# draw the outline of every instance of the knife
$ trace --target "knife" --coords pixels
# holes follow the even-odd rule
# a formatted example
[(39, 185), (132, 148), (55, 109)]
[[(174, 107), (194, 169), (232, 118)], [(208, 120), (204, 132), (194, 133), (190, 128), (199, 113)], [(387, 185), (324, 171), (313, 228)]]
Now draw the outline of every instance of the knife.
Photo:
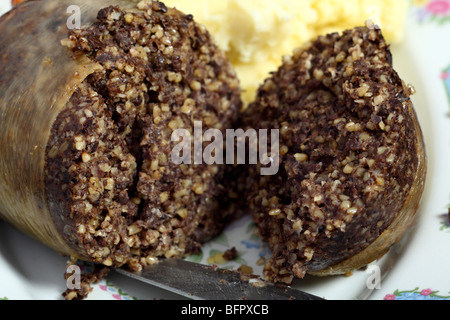
[(261, 279), (244, 275), (236, 271), (232, 271), (213, 267), (180, 259), (161, 259), (158, 263), (149, 266), (139, 272), (133, 272), (120, 268), (113, 269), (118, 273), (194, 300), (323, 300), (323, 299), (308, 293), (297, 290), (285, 285), (281, 285), (270, 283)]

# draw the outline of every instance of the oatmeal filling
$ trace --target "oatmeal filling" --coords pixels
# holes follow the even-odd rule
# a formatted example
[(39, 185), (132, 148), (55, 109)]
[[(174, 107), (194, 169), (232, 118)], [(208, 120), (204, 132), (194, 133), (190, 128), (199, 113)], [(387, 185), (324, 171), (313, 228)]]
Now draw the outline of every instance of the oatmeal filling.
[(405, 85), (393, 69), (391, 53), (379, 29), (369, 25), (346, 31), (342, 34), (334, 33), (319, 38), (285, 58), (282, 66), (260, 87), (256, 101), (247, 109), (242, 121), (249, 128), (280, 129), (280, 171), (276, 176), (261, 177), (258, 168), (250, 167), (247, 182), (249, 209), (253, 216), (259, 233), (269, 244), (274, 254), (265, 267), (265, 275), (272, 280), (290, 283), (294, 277), (303, 278), (308, 271), (319, 271), (343, 261), (366, 248), (389, 226), (403, 205), (412, 185), (417, 167), (417, 144), (412, 117), (409, 113), (411, 88)]
[(62, 43), (73, 52), (74, 57), (85, 55), (101, 65), (101, 70), (90, 75), (76, 90), (66, 108), (55, 121), (47, 148), (46, 183), (50, 209), (57, 214), (65, 235), (74, 247), (85, 251), (90, 260), (108, 266), (119, 266), (126, 264), (134, 270), (155, 262), (156, 257), (181, 257), (197, 251), (203, 243), (220, 232), (234, 212), (229, 201), (229, 191), (224, 186), (226, 167), (222, 165), (190, 164), (175, 165), (171, 160), (171, 151), (177, 142), (171, 139), (173, 131), (181, 128), (193, 133), (194, 121), (202, 121), (205, 130), (212, 128), (223, 130), (234, 126), (241, 105), (239, 84), (231, 65), (203, 27), (194, 22), (192, 16), (167, 8), (160, 2), (142, 1), (135, 10), (125, 11), (112, 6), (98, 12), (97, 22), (85, 29), (70, 31), (69, 37)]

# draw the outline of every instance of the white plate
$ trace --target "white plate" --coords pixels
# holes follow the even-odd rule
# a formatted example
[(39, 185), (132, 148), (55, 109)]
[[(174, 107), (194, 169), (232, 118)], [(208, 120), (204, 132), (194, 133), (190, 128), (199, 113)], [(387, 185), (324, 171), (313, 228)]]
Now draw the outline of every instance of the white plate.
[[(425, 1), (416, 1), (410, 9), (405, 40), (401, 44), (392, 48), (395, 68), (406, 82), (414, 84), (417, 92), (413, 99), (426, 140), (429, 163), (429, 170), (425, 192), (416, 224), (400, 244), (396, 245), (384, 258), (372, 264), (375, 268), (357, 271), (350, 277), (339, 276), (324, 278), (307, 277), (294, 283), (295, 287), (329, 299), (450, 299), (450, 257), (449, 253), (450, 237), (450, 225), (447, 214), (450, 201), (450, 73), (450, 0)], [(0, 299), (62, 299), (61, 293), (67, 288), (63, 276), (67, 259), (19, 232), (4, 222), (0, 221)], [(238, 250), (238, 259), (220, 267), (237, 268), (243, 264), (252, 267), (255, 273), (261, 273), (262, 268), (257, 262), (260, 257), (269, 257), (270, 253), (266, 245), (253, 235), (253, 224), (247, 216), (230, 226), (221, 236), (204, 246), (201, 256), (190, 257), (191, 260), (207, 263), (210, 256), (234, 247)], [(88, 299), (94, 300), (99, 299), (181, 299), (177, 295), (113, 274), (94, 286)], [(373, 289), (376, 267), (382, 271), (381, 287)], [(9, 0), (0, 0), (0, 14), (9, 9)]]

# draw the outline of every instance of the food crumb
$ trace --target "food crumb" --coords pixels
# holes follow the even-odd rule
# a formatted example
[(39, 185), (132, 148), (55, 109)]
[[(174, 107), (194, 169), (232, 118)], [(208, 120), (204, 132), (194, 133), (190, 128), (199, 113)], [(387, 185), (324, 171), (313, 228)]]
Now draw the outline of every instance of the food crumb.
[(257, 260), (256, 265), (259, 266), (263, 266), (266, 262), (266, 261), (265, 257), (261, 257)]
[(261, 288), (267, 286), (267, 283), (264, 281), (260, 279), (250, 279), (249, 282), (253, 287), (257, 288)]
[(241, 265), (238, 269), (239, 272), (244, 275), (251, 275), (253, 272), (253, 268), (249, 266), (245, 265)]
[(225, 259), (229, 261), (235, 260), (237, 256), (237, 251), (235, 247), (232, 247), (232, 248), (224, 252), (223, 256), (224, 258)]
[(207, 262), (209, 263), (207, 264), (225, 264), (230, 261), (233, 261), (237, 256), (237, 251), (235, 247), (231, 247), (233, 248), (227, 250), (224, 252), (220, 252), (216, 253), (208, 258)]
[(224, 252), (219, 252), (211, 256), (207, 259), (208, 264), (212, 264), (217, 265), (217, 264), (219, 265), (224, 264), (228, 262), (224, 257)]

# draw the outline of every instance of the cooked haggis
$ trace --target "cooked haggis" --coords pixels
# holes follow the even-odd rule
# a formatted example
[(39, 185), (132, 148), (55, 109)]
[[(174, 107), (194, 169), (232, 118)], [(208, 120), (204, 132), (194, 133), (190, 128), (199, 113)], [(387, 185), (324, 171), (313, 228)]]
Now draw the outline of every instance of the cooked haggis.
[[(205, 28), (194, 21), (192, 16), (155, 1), (97, 0), (41, 0), (21, 3), (0, 19), (0, 59), (3, 70), (0, 76), (0, 90), (5, 93), (0, 97), (0, 171), (0, 216), (64, 255), (105, 266), (118, 267), (124, 265), (135, 271), (156, 261), (157, 257), (180, 258), (198, 251), (203, 243), (220, 232), (233, 217), (235, 211), (226, 186), (226, 166), (172, 162), (172, 149), (181, 142), (171, 137), (176, 128), (194, 132), (194, 121), (201, 121), (204, 131), (213, 128), (223, 131), (234, 127), (241, 107), (241, 90), (233, 68)], [(75, 5), (82, 9), (81, 15), (84, 25), (80, 29), (66, 30), (68, 5)], [(68, 298), (80, 297), (70, 292)]]
[(135, 269), (152, 262), (157, 256), (181, 257), (199, 250), (201, 244), (221, 231), (231, 212), (226, 202), (227, 192), (223, 187), (224, 167), (217, 165), (172, 164), (171, 153), (174, 143), (170, 138), (174, 129), (193, 129), (193, 120), (203, 121), (205, 127), (224, 130), (233, 126), (240, 104), (240, 90), (231, 66), (217, 48), (204, 28), (194, 23), (192, 17), (166, 7), (160, 2), (140, 3), (136, 12), (127, 12), (113, 6), (100, 10), (97, 22), (85, 29), (71, 31), (68, 39), (62, 42), (74, 52), (74, 57), (85, 55), (101, 65), (101, 69), (92, 74), (76, 89), (67, 106), (54, 123), (47, 148), (46, 182), (50, 211), (63, 213), (60, 222), (66, 226), (76, 245), (84, 249), (93, 261), (109, 266), (120, 266), (127, 262)]
[[(242, 120), (246, 127), (260, 129), (280, 129), (280, 172), (273, 176), (261, 176), (257, 166), (249, 167), (247, 186), (249, 209), (256, 223), (258, 232), (274, 252), (263, 270), (269, 280), (290, 283), (294, 277), (303, 278), (306, 273), (331, 274), (349, 272), (346, 268), (340, 270), (334, 266), (363, 251), (383, 233), (404, 210), (411, 215), (404, 224), (409, 225), (417, 207), (408, 211), (410, 197), (414, 194), (412, 202), (417, 203), (422, 191), (422, 180), (418, 178), (419, 165), (423, 171), (422, 139), (409, 98), (413, 88), (405, 85), (393, 69), (391, 53), (378, 28), (368, 26), (322, 36), (285, 58), (283, 64), (259, 89), (256, 101), (250, 105)], [(390, 244), (376, 250), (377, 257), (386, 252)], [(367, 263), (376, 257), (368, 257)]]

